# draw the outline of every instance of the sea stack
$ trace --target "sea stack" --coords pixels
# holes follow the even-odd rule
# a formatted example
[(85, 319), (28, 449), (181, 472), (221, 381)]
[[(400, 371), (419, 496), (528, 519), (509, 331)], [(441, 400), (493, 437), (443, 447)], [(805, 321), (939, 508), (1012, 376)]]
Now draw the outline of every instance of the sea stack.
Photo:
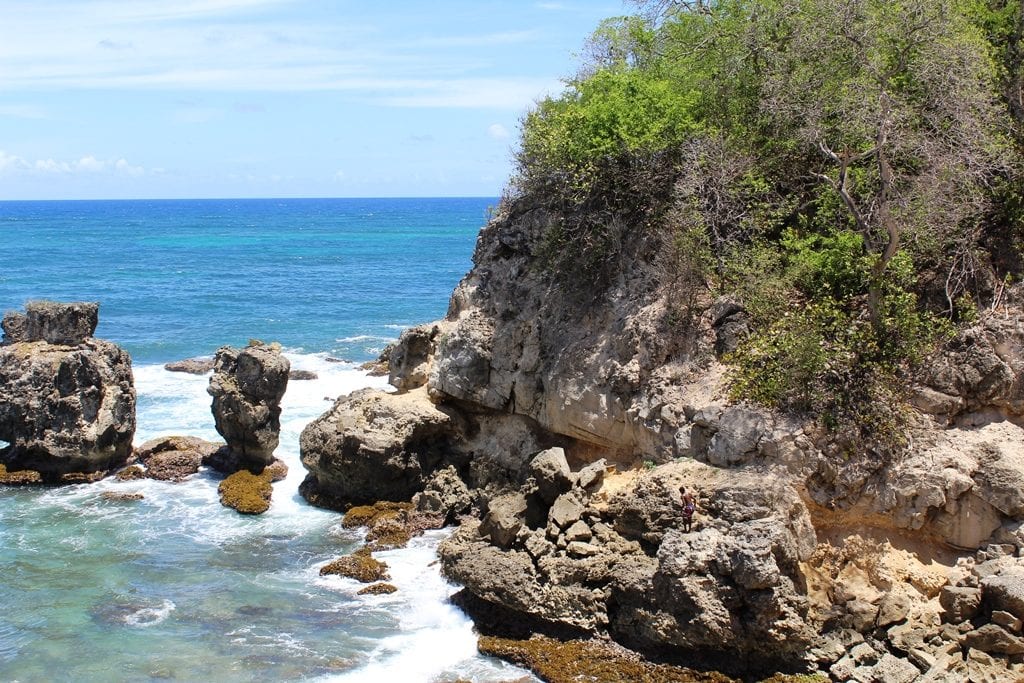
[(113, 343), (92, 337), (98, 322), (99, 303), (35, 301), (26, 304), (25, 313), (9, 312), (2, 318), (3, 340), (0, 349), (0, 438), (10, 444), (0, 452), (0, 461), (9, 471), (26, 470), (36, 471), (46, 483), (68, 483), (99, 478), (125, 462), (131, 452), (135, 426), (135, 393), (129, 353)]
[(275, 461), (273, 454), (279, 442), (281, 399), (286, 391), (291, 363), (281, 354), (279, 345), (254, 342), (242, 350), (225, 345), (217, 351), (213, 373), (207, 391), (213, 398), (212, 409), (217, 430), (228, 444), (211, 464), (217, 469), (229, 473), (245, 468), (258, 472)]

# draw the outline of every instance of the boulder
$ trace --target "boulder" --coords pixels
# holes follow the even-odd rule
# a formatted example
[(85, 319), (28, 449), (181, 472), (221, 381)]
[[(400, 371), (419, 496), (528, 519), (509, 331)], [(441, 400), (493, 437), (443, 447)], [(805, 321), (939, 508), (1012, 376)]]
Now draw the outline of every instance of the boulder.
[(165, 481), (179, 482), (197, 472), (205, 459), (210, 457), (222, 446), (195, 437), (187, 436), (171, 436), (149, 440), (134, 450), (135, 456), (146, 468), (145, 475), (150, 478)]
[(300, 490), (307, 500), (321, 506), (343, 509), (352, 504), (372, 503), (380, 500), (407, 501), (423, 489), (428, 476), (441, 465), (457, 430), (453, 414), (435, 406), (422, 387), (411, 392), (389, 393), (373, 390), (360, 390), (337, 400), (329, 411), (306, 426), (300, 437), (301, 460), (309, 473)]
[(529, 472), (535, 479), (538, 493), (543, 501), (548, 505), (552, 504), (559, 495), (569, 490), (572, 485), (571, 471), (563, 449), (558, 447), (548, 449), (539, 453), (530, 461)]
[(351, 554), (337, 559), (323, 566), (319, 571), (320, 576), (337, 575), (353, 579), (363, 583), (372, 583), (385, 581), (390, 578), (387, 564), (373, 558), (371, 552), (368, 548), (363, 548)]
[(428, 478), (422, 492), (413, 497), (413, 503), (417, 511), (442, 517), (445, 521), (452, 521), (455, 516), (466, 511), (473, 504), (473, 497), (468, 487), (458, 474), (454, 466), (447, 466), (436, 471)]
[(289, 380), (294, 381), (309, 381), (318, 379), (317, 373), (307, 370), (289, 370)]
[(274, 462), (273, 453), (278, 443), (280, 427), (280, 402), (287, 387), (290, 364), (276, 345), (255, 344), (243, 349), (224, 346), (217, 351), (214, 370), (207, 391), (213, 398), (212, 409), (217, 430), (227, 443), (227, 448), (239, 468), (261, 468)]
[(430, 363), (434, 353), (436, 340), (439, 333), (439, 325), (423, 325), (405, 330), (391, 349), (387, 360), (389, 383), (400, 390), (410, 390), (425, 385), (428, 378)]
[(11, 444), (0, 453), (0, 460), (11, 470), (34, 470), (49, 482), (59, 483), (76, 474), (97, 475), (123, 465), (130, 454), (135, 427), (135, 394), (129, 354), (116, 345), (91, 336), (96, 324), (98, 304), (35, 302), (28, 305), (23, 324), (9, 322), (19, 317), (8, 314), (4, 332), (9, 340), (0, 350), (0, 439)]
[(988, 623), (964, 635), (962, 641), (964, 646), (992, 654), (1007, 655), (1017, 655), (1024, 654), (1024, 640), (1017, 636), (1008, 632), (997, 624)]
[(991, 609), (1005, 611), (1020, 619), (1024, 619), (1024, 571), (1017, 571), (1006, 574), (990, 576), (983, 579), (981, 583), (983, 600)]
[(492, 543), (500, 548), (509, 548), (512, 544), (524, 523), (527, 506), (526, 497), (520, 493), (511, 493), (493, 498), (488, 505), (488, 511), (480, 525), (480, 533), (489, 537)]
[(940, 604), (944, 611), (944, 619), (950, 623), (960, 623), (972, 619), (978, 612), (980, 607), (982, 594), (981, 589), (974, 587), (948, 585), (943, 587), (939, 596)]

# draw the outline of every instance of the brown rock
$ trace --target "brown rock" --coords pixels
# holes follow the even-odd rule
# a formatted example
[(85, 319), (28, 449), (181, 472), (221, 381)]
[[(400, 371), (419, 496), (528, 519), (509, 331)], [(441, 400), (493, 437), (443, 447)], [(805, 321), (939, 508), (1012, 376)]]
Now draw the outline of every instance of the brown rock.
[(354, 579), (363, 583), (370, 583), (388, 580), (390, 578), (387, 571), (387, 565), (373, 558), (369, 548), (363, 548), (351, 554), (335, 560), (322, 567), (319, 572), (321, 576), (330, 575), (339, 575)]
[(358, 591), (356, 595), (375, 595), (390, 594), (395, 592), (399, 589), (392, 584), (380, 582), (370, 585)]

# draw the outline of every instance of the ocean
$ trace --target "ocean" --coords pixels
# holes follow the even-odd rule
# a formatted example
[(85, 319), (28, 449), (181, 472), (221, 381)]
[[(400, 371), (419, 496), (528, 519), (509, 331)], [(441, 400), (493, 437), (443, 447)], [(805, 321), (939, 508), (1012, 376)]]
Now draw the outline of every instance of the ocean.
[[(357, 365), (373, 358), (406, 327), (444, 316), (452, 288), (468, 269), (476, 237), (494, 198), (0, 202), (0, 310), (20, 310), (29, 299), (100, 301), (99, 337), (118, 343), (131, 353), (138, 398), (136, 445), (156, 436), (184, 434), (217, 440), (204, 377), (167, 372), (165, 362), (213, 354), (221, 344), (244, 345), (250, 338), (280, 342), (295, 369), (312, 370), (319, 379), (291, 382), (284, 398), (279, 456), (290, 466), (289, 477), (275, 486), (272, 508), (260, 517), (244, 517), (218, 504), (218, 478), (202, 471), (183, 483), (108, 481), (54, 489), (0, 487), (0, 681), (386, 681), (419, 682), (536, 680), (524, 671), (476, 653), (471, 621), (446, 600), (457, 588), (439, 576), (434, 549), (449, 531), (430, 532), (403, 549), (375, 554), (390, 565), (391, 582), (400, 590), (388, 596), (356, 596), (362, 584), (338, 576), (319, 577), (320, 566), (361, 546), (361, 532), (342, 528), (340, 515), (308, 506), (296, 492), (305, 472), (299, 460), (298, 434), (337, 397), (361, 387), (386, 387), (385, 379), (366, 376)], [(143, 493), (143, 500), (114, 502), (102, 496), (107, 491)]]

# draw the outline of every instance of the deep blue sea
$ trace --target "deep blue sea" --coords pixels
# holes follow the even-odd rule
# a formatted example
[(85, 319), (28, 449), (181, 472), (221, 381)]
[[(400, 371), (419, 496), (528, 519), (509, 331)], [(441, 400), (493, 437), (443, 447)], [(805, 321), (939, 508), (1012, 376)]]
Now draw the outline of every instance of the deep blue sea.
[[(447, 532), (432, 532), (404, 549), (376, 554), (387, 563), (397, 592), (388, 596), (357, 596), (362, 585), (346, 578), (318, 576), (321, 565), (360, 546), (361, 532), (341, 528), (339, 515), (307, 506), (295, 490), (305, 474), (299, 461), (298, 434), (338, 396), (366, 386), (386, 388), (383, 379), (367, 377), (356, 365), (373, 357), (405, 327), (443, 317), (452, 288), (469, 268), (475, 238), (496, 199), (397, 199), (0, 202), (0, 310), (20, 309), (30, 298), (100, 301), (98, 336), (119, 343), (131, 353), (138, 398), (136, 444), (156, 436), (184, 433), (216, 440), (205, 378), (164, 371), (167, 361), (211, 355), (222, 344), (244, 345), (250, 338), (281, 342), (294, 368), (316, 371), (318, 380), (290, 383), (283, 405), (281, 442), (277, 454), (291, 466), (288, 478), (276, 484), (270, 512), (246, 518), (218, 505), (217, 477), (203, 471), (183, 483), (109, 481), (56, 489), (0, 489), (0, 681), (316, 681), (417, 682), (534, 680), (522, 671), (476, 654), (471, 622), (446, 599), (457, 588), (443, 581), (434, 562), (436, 545)], [(108, 492), (143, 493), (143, 500), (115, 502), (102, 496)]]

